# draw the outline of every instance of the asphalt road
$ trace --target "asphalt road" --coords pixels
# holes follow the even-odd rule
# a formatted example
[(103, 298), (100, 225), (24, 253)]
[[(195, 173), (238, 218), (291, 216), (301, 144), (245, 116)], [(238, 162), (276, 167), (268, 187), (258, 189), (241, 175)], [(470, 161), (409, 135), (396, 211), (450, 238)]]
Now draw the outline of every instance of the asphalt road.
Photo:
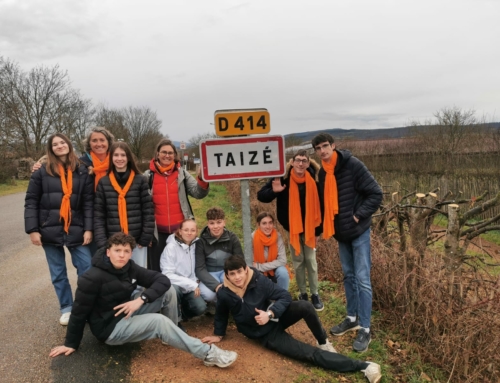
[[(130, 382), (130, 363), (134, 354), (141, 350), (140, 344), (134, 344), (117, 347), (111, 347), (98, 342), (87, 327), (79, 350), (69, 357), (61, 356), (51, 360), (48, 355), (51, 348), (64, 342), (66, 327), (61, 326), (58, 321), (60, 315), (58, 302), (52, 285), (43, 249), (32, 245), (27, 234), (25, 234), (23, 217), (24, 193), (0, 197), (0, 289), (1, 293), (0, 306), (0, 382)], [(74, 291), (76, 287), (76, 273), (68, 253), (66, 259), (70, 281)]]

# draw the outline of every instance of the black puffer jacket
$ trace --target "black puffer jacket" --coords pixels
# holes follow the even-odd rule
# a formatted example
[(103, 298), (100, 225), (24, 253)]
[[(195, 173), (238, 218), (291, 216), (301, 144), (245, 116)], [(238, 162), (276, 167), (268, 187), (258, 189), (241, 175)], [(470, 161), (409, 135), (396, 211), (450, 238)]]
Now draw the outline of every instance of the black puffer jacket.
[(113, 308), (130, 300), (131, 295), (138, 285), (147, 287), (143, 294), (147, 296), (149, 302), (156, 300), (170, 288), (170, 281), (166, 276), (158, 272), (145, 269), (137, 265), (131, 260), (122, 269), (115, 269), (107, 258), (105, 248), (100, 248), (94, 257), (98, 259), (94, 266), (78, 279), (78, 285), (67, 330), (65, 346), (77, 349), (82, 338), (85, 325), (88, 319), (92, 334), (100, 341), (104, 341), (109, 337), (117, 323), (127, 315), (123, 313), (116, 317), (114, 316), (116, 312)]
[(26, 233), (40, 232), (42, 244), (73, 247), (82, 245), (84, 231), (93, 231), (93, 179), (84, 165), (80, 165), (72, 174), (73, 190), (70, 200), (71, 212), (71, 221), (65, 244), (63, 238), (64, 232), (63, 223), (60, 219), (60, 210), (63, 194), (61, 180), (58, 175), (52, 176), (48, 175), (45, 164), (32, 174), (25, 198), (25, 209), (24, 213)]
[(227, 258), (232, 255), (244, 255), (239, 239), (235, 234), (225, 229), (221, 237), (215, 238), (211, 236), (209, 228), (205, 227), (202, 231), (199, 239), (196, 244), (195, 253), (196, 266), (195, 271), (196, 277), (214, 292), (216, 288), (220, 283), (208, 272), (214, 272), (224, 270), (224, 263)]
[[(370, 227), (372, 214), (378, 209), (382, 201), (383, 195), (382, 190), (372, 175), (364, 164), (347, 150), (336, 150), (338, 155), (337, 162), (334, 172), (337, 184), (338, 194), (339, 213), (334, 219), (335, 232), (334, 237), (339, 241), (350, 241), (358, 237)], [(319, 185), (319, 192), (321, 205), (322, 217), (324, 209), (324, 192), (326, 172), (321, 168), (318, 175)], [(352, 216), (356, 216), (359, 220), (357, 224)]]
[[(276, 197), (276, 212), (278, 221), (286, 231), (289, 231), (289, 195), (290, 173), (293, 166), (292, 159), (287, 165), (287, 172), (285, 176), (280, 178), (281, 184), (286, 186), (282, 192), (278, 193), (273, 192), (272, 184), (273, 178), (269, 179), (267, 183), (261, 188), (257, 194), (257, 198), (260, 202), (267, 203), (271, 203)], [(306, 198), (305, 187), (305, 183), (298, 185), (301, 210), (303, 225), (305, 222), (305, 202)], [(315, 180), (320, 167), (312, 158), (310, 161), (310, 166), (306, 169)], [(315, 235), (318, 236), (322, 233), (322, 225), (315, 228)]]
[[(125, 197), (127, 208), (128, 228), (129, 234), (135, 238), (138, 244), (145, 247), (148, 246), (152, 239), (154, 231), (154, 209), (146, 178), (140, 174), (136, 174), (128, 192)], [(99, 181), (95, 196), (94, 211), (94, 235), (98, 248), (106, 246), (106, 242), (109, 237), (114, 234), (122, 231), (120, 224), (118, 209), (118, 194), (113, 187), (108, 176), (104, 176)], [(128, 171), (121, 176), (115, 173), (116, 180), (123, 189), (130, 175), (130, 171)]]
[(272, 309), (275, 318), (279, 318), (286, 310), (292, 301), (291, 295), (285, 290), (280, 288), (274, 283), (254, 268), (252, 268), (253, 274), (242, 299), (227, 287), (221, 287), (217, 293), (217, 306), (214, 321), (214, 335), (225, 336), (230, 311), (236, 324), (238, 331), (248, 337), (253, 339), (261, 337), (270, 332), (278, 323), (271, 321), (262, 326), (258, 324), (255, 319), (256, 313), (255, 308), (266, 311), (272, 299), (274, 302)]

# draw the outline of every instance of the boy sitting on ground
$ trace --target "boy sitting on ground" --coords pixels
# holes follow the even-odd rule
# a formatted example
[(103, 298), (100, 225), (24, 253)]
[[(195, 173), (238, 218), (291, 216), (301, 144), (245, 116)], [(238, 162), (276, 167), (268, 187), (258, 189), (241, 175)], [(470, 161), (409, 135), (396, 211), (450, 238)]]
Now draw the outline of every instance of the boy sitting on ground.
[[(121, 345), (125, 343), (142, 341), (147, 339), (160, 338), (165, 343), (190, 353), (195, 357), (204, 361), (205, 366), (229, 367), (237, 358), (236, 352), (222, 350), (214, 346), (209, 346), (197, 339), (189, 336), (168, 318), (157, 312), (162, 312), (165, 306), (164, 299), (171, 283), (166, 276), (156, 271), (147, 270), (137, 265), (130, 259), (136, 243), (133, 237), (120, 232), (109, 237), (106, 253), (84, 274), (78, 280), (78, 286), (67, 330), (65, 344), (52, 349), (49, 355), (55, 357), (62, 354), (70, 355), (79, 347), (87, 320), (92, 332), (97, 339), (109, 345)], [(138, 293), (134, 300), (130, 300), (132, 292), (136, 289), (138, 284), (146, 288), (142, 293)]]
[[(216, 312), (214, 320), (214, 336), (207, 336), (201, 341), (211, 344), (221, 341), (226, 333), (229, 313), (231, 313), (239, 332), (252, 339), (257, 339), (265, 347), (292, 358), (309, 362), (320, 367), (340, 372), (362, 371), (370, 383), (378, 383), (382, 377), (380, 366), (376, 363), (357, 360), (338, 354), (328, 340), (326, 333), (311, 302), (307, 301), (292, 301), (291, 295), (286, 291), (280, 288), (266, 277), (255, 269), (247, 267), (245, 260), (240, 256), (231, 256), (225, 261), (224, 272), (224, 287), (219, 288)], [(295, 339), (285, 330), (303, 318), (317, 341), (319, 347), (314, 347)], [(271, 301), (275, 302), (270, 306)]]

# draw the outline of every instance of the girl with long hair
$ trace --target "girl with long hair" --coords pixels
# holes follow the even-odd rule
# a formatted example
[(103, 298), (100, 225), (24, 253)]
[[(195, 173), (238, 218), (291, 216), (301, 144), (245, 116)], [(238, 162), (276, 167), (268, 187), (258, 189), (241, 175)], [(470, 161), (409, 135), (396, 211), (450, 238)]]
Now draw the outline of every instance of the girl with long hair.
[[(94, 185), (94, 191), (96, 190), (99, 180), (108, 173), (109, 161), (109, 150), (114, 141), (114, 135), (104, 127), (93, 127), (89, 132), (84, 141), (85, 152), (79, 159), (82, 163), (88, 167), (88, 172), (92, 177)], [(46, 155), (33, 164), (33, 172), (39, 169), (46, 160), (47, 156)], [(94, 255), (97, 249), (95, 241), (93, 241), (88, 245), (92, 255)]]
[(270, 213), (266, 212), (262, 212), (256, 218), (257, 224), (257, 228), (252, 234), (252, 246), (254, 258), (253, 267), (257, 269), (283, 289), (288, 290), (290, 278), (287, 262), (285, 246), (281, 235), (276, 229), (274, 225), (274, 216)]
[(188, 319), (191, 317), (202, 315), (205, 311), (207, 306), (200, 293), (199, 282), (195, 274), (195, 249), (198, 239), (197, 235), (198, 231), (196, 223), (193, 219), (186, 219), (180, 223), (180, 225), (176, 232), (168, 237), (166, 246), (161, 256), (160, 265), (162, 273), (170, 279), (171, 283), (177, 294), (177, 301), (180, 305), (182, 315), (178, 315)]
[(108, 173), (100, 179), (95, 193), (94, 214), (94, 229), (95, 239), (98, 248), (106, 246), (107, 240), (113, 234), (123, 232), (134, 237), (138, 246), (133, 250), (132, 260), (137, 264), (143, 267), (147, 267), (147, 248), (152, 241), (154, 229), (154, 215), (153, 206), (146, 178), (140, 173), (132, 153), (128, 145), (123, 142), (116, 142), (110, 147)]
[(73, 297), (67, 274), (64, 246), (68, 248), (79, 277), (91, 267), (91, 253), (87, 245), (92, 241), (93, 219), (93, 181), (89, 174), (86, 166), (81, 164), (74, 152), (71, 142), (64, 134), (56, 133), (48, 138), (45, 164), (32, 174), (25, 199), (25, 229), (34, 245), (43, 247), (47, 260), (52, 281), (60, 306), (61, 316), (59, 320), (61, 325), (67, 325), (73, 304)]

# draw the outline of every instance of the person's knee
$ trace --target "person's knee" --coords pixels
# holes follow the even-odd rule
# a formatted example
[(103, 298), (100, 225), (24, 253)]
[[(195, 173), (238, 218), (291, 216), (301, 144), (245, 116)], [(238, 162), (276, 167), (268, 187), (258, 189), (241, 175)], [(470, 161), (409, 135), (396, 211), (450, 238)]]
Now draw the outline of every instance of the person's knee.
[(196, 316), (200, 316), (201, 315), (206, 311), (207, 307), (207, 306), (206, 302), (202, 299), (201, 298), (199, 299), (195, 299), (192, 303), (191, 310), (192, 310), (194, 315)]
[(165, 293), (163, 299), (163, 303), (162, 307), (165, 307), (169, 305), (177, 305), (177, 300), (178, 302), (177, 296), (178, 298), (177, 292), (175, 288), (169, 288)]
[(294, 304), (296, 310), (297, 310), (305, 315), (305, 314), (309, 314), (314, 313), (316, 312), (311, 302), (309, 301), (297, 300), (299, 301), (293, 301), (292, 304)]
[(178, 302), (182, 299), (183, 294), (180, 287), (176, 285), (172, 285), (172, 288), (170, 290), (174, 289), (176, 294), (176, 298)]

